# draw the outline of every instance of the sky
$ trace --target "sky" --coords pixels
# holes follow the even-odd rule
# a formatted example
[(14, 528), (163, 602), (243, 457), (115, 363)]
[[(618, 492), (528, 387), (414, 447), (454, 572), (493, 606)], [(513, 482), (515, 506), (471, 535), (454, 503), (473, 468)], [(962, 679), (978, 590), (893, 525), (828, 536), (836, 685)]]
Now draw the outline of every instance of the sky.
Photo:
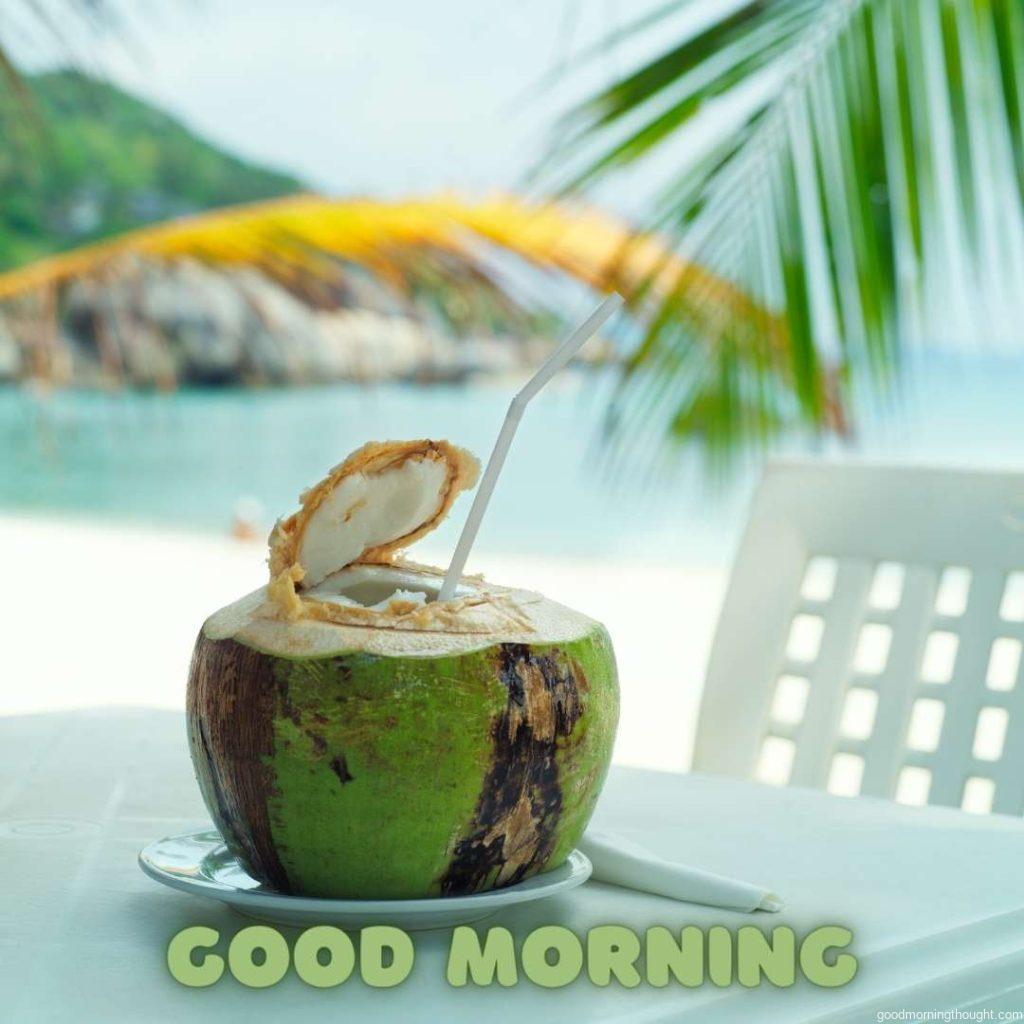
[[(521, 185), (544, 151), (558, 118), (571, 103), (630, 67), (630, 53), (601, 49), (591, 61), (567, 74), (564, 64), (663, 0), (518, 0), (484, 4), (476, 0), (288, 0), (146, 0), (121, 4), (128, 30), (98, 39), (75, 25), (73, 46), (86, 48), (109, 77), (181, 116), (194, 130), (238, 153), (294, 172), (312, 185), (333, 193), (416, 194), (450, 187), (478, 192)], [(36, 68), (53, 62), (54, 46), (37, 33), (16, 52), (24, 63)], [(660, 44), (654, 38), (634, 52), (650, 52)]]

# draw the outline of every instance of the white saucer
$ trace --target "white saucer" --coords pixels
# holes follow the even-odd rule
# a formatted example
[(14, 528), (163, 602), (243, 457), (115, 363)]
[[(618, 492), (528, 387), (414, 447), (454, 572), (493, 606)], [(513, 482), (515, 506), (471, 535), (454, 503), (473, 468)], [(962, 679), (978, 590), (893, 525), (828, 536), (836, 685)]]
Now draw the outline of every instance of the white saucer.
[(261, 886), (244, 871), (216, 831), (205, 827), (156, 841), (139, 852), (138, 863), (144, 872), (158, 882), (189, 893), (216, 899), (247, 916), (282, 924), (303, 927), (321, 923), (353, 928), (378, 923), (414, 930), (449, 927), (482, 919), (508, 906), (540, 899), (577, 887), (589, 878), (593, 866), (585, 855), (575, 849), (562, 866), (503, 889), (470, 895), (402, 900), (369, 900), (335, 899), (283, 895)]

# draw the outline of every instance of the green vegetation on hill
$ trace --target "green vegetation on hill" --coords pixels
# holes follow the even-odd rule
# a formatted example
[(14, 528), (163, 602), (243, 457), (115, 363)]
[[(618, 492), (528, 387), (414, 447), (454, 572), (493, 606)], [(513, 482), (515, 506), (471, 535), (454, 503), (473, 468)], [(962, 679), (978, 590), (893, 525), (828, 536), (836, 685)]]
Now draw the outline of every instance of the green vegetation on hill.
[(245, 162), (200, 139), (172, 116), (112, 85), (73, 71), (58, 71), (25, 78), (32, 100), (29, 106), (0, 84), (0, 269), (7, 269), (46, 255), (148, 223), (224, 205), (259, 200), (301, 191), (303, 183), (290, 176)]

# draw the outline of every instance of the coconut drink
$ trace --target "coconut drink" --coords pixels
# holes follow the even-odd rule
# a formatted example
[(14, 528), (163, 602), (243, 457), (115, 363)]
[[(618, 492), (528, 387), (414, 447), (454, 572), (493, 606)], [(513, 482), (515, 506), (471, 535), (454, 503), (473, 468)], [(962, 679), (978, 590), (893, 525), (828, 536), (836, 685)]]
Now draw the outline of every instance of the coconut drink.
[(618, 713), (617, 678), (610, 639), (600, 623), (531, 591), (500, 587), (477, 577), (461, 577), (451, 599), (439, 600), (444, 572), (404, 560), (399, 552), (440, 523), (460, 493), (476, 485), (476, 458), (448, 442), (427, 440), (366, 444), (300, 497), (300, 510), (278, 523), (270, 537), (269, 584), (210, 616), (197, 639), (188, 684), (188, 729), (191, 754), (204, 800), (227, 845), (254, 878), (280, 892), (338, 898), (411, 898), (464, 894), (511, 885), (562, 863), (582, 837), (609, 767)]

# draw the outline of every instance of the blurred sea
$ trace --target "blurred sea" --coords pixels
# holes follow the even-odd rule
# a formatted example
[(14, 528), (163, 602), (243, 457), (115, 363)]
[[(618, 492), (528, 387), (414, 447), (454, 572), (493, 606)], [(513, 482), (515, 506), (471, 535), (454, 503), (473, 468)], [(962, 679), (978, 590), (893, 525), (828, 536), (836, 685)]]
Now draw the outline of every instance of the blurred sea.
[[(297, 494), (358, 445), (369, 439), (447, 437), (486, 458), (515, 386), (485, 384), (472, 386), (348, 385), (281, 391), (200, 391), (160, 394), (58, 392), (45, 397), (14, 387), (0, 390), (0, 512), (70, 515), (227, 532), (240, 498), (262, 507), (262, 527), (295, 505)], [(601, 457), (599, 429), (608, 383), (589, 375), (567, 379), (535, 400), (525, 417), (477, 544), (484, 550), (539, 555), (685, 561), (692, 564), (720, 564), (729, 558), (759, 471), (754, 458), (720, 481), (710, 481), (698, 451), (685, 452), (673, 476), (652, 479), (642, 488), (615, 483)], [(851, 446), (787, 444), (785, 453), (1024, 468), (1024, 356), (928, 354), (907, 371), (899, 397), (858, 409), (858, 438)], [(465, 497), (429, 544), (434, 550), (452, 547), (469, 504)]]

